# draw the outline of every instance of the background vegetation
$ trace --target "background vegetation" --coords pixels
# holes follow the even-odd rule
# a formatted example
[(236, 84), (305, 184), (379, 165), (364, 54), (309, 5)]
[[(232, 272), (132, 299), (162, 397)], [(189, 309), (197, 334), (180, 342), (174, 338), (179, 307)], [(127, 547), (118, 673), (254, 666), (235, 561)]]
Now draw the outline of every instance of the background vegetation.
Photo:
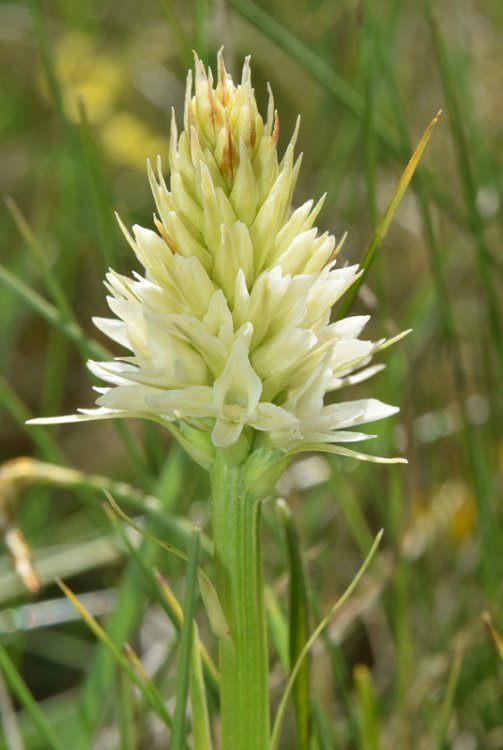
[[(53, 581), (62, 577), (118, 644), (130, 642), (174, 712), (180, 623), (160, 595), (151, 571), (158, 568), (177, 597), (184, 599), (185, 564), (115, 521), (102, 508), (102, 486), (108, 485), (117, 501), (153, 533), (184, 547), (188, 520), (208, 528), (207, 480), (166, 434), (148, 425), (97, 423), (56, 428), (26, 427), (28, 416), (68, 413), (92, 404), (91, 379), (82, 362), (108, 344), (91, 325), (90, 316), (108, 314), (101, 280), (107, 267), (130, 273), (133, 256), (115, 225), (114, 208), (126, 222), (151, 226), (153, 206), (145, 174), (145, 157), (166, 154), (171, 106), (180, 114), (192, 48), (214, 66), (217, 47), (225, 43), (227, 66), (237, 74), (245, 54), (251, 54), (257, 98), (265, 105), (267, 80), (272, 84), (281, 123), (281, 143), (286, 145), (299, 111), (303, 115), (298, 147), (305, 155), (295, 202), (328, 193), (318, 225), (340, 235), (349, 230), (343, 258), (358, 262), (417, 139), (438, 109), (444, 110), (417, 175), (352, 310), (372, 313), (371, 338), (413, 327), (409, 338), (381, 356), (388, 369), (350, 395), (370, 394), (401, 406), (401, 415), (377, 426), (380, 437), (369, 448), (376, 453), (407, 455), (409, 467), (381, 467), (318, 456), (294, 464), (277, 489), (291, 509), (301, 543), (308, 590), (310, 632), (347, 586), (381, 526), (386, 530), (378, 555), (360, 588), (317, 643), (311, 658), (312, 748), (489, 750), (503, 748), (502, 666), (495, 629), (503, 629), (502, 428), (503, 343), (501, 310), (503, 7), (499, 0), (338, 0), (218, 0), (76, 1), (0, 3), (0, 59), (2, 78), (0, 191), (9, 197), (0, 212), (2, 243), (0, 309), (0, 460), (29, 456), (85, 473), (58, 472), (37, 463), (4, 464), (0, 472), (0, 515), (6, 554), (0, 564), (0, 684), (0, 748), (165, 748), (167, 732), (144, 692), (137, 694)], [(266, 507), (266, 560), (271, 602), (288, 612), (288, 553), (273, 502)], [(287, 619), (271, 604), (272, 701), (277, 704), (285, 679)], [(35, 598), (25, 587), (37, 588), (25, 557), (30, 549), (43, 586)], [(196, 613), (203, 639), (212, 651), (212, 637), (203, 608)], [(281, 747), (295, 747), (295, 724), (291, 710)], [(211, 712), (216, 713), (214, 682), (207, 671)], [(211, 573), (211, 560), (203, 550), (202, 565)]]

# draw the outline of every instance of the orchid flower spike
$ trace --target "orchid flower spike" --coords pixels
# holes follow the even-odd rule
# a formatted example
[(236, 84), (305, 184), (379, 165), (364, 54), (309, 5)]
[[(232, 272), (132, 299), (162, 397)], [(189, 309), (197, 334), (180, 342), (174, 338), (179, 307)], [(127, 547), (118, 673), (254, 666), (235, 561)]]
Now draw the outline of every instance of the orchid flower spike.
[(279, 121), (271, 93), (266, 120), (259, 114), (251, 81), (249, 57), (245, 60), (241, 82), (236, 85), (226, 71), (220, 51), (216, 81), (195, 55), (195, 75), (188, 74), (183, 125), (180, 135), (173, 113), (169, 151), (169, 181), (165, 181), (160, 158), (154, 168), (148, 164), (148, 175), (157, 210), (154, 229), (134, 225), (131, 233), (119, 223), (145, 273), (128, 278), (112, 270), (107, 274), (108, 303), (114, 317), (93, 319), (97, 327), (130, 354), (110, 362), (89, 362), (89, 369), (107, 385), (99, 390), (96, 409), (83, 410), (77, 415), (35, 421), (44, 423), (135, 416), (153, 419), (173, 430), (184, 424), (207, 435), (216, 449), (232, 446), (245, 432), (255, 445), (289, 450), (302, 444), (340, 444), (369, 438), (353, 428), (394, 414), (398, 409), (371, 398), (343, 402), (335, 393), (343, 386), (362, 381), (382, 368), (370, 364), (374, 354), (392, 342), (383, 340), (375, 342), (359, 338), (369, 316), (355, 316), (331, 322), (331, 309), (361, 273), (357, 265), (336, 268), (337, 247), (333, 235), (319, 232), (314, 225), (324, 199), (292, 208), (292, 198), (302, 159), (294, 156), (297, 128), (281, 159), (278, 155)]

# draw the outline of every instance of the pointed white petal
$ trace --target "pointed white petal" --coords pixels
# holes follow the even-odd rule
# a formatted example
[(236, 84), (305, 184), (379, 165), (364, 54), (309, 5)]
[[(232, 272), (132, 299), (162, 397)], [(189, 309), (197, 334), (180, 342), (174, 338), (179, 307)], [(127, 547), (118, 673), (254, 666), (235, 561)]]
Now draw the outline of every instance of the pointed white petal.
[(97, 377), (104, 381), (113, 385), (125, 385), (129, 381), (122, 375), (138, 369), (121, 362), (97, 362), (90, 359), (86, 364), (88, 369)]
[(92, 320), (95, 326), (112, 340), (127, 348), (131, 349), (131, 347), (128, 336), (126, 324), (121, 320), (98, 317), (93, 317)]
[(205, 386), (194, 386), (176, 390), (169, 390), (148, 396), (147, 401), (148, 405), (158, 412), (159, 414), (173, 418), (178, 416), (185, 417), (208, 417), (215, 416), (215, 411), (212, 388)]
[(272, 403), (259, 403), (256, 410), (256, 414), (250, 422), (251, 426), (260, 431), (272, 431), (296, 427), (299, 423), (298, 419), (290, 412)]
[(322, 411), (322, 416), (330, 420), (334, 429), (372, 422), (389, 416), (398, 412), (399, 408), (394, 406), (388, 405), (376, 399), (365, 399), (353, 401), (343, 402), (339, 404), (333, 404), (325, 406)]
[(220, 377), (215, 380), (213, 388), (215, 406), (218, 414), (233, 420), (237, 417), (237, 409), (241, 411), (244, 417), (253, 413), (258, 403), (262, 390), (262, 382), (252, 367), (248, 355), (248, 346), (246, 339), (249, 334), (249, 328), (245, 328), (234, 342), (227, 364)]
[(129, 385), (119, 386), (110, 389), (97, 399), (96, 403), (100, 406), (115, 410), (149, 412), (153, 410), (147, 403), (147, 399), (156, 390), (148, 386), (140, 385)]

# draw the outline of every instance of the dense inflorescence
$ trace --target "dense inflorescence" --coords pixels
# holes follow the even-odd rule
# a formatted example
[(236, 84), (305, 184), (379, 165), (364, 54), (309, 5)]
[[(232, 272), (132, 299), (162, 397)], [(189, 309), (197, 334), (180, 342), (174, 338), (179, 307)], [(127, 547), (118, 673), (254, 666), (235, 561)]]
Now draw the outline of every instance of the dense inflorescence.
[(132, 235), (122, 227), (146, 274), (130, 278), (111, 271), (107, 274), (108, 301), (115, 319), (95, 319), (96, 326), (133, 354), (111, 362), (89, 362), (90, 369), (111, 387), (99, 389), (98, 409), (84, 410), (75, 420), (135, 415), (170, 423), (180, 421), (210, 433), (215, 447), (233, 445), (246, 427), (253, 429), (258, 442), (287, 448), (304, 441), (319, 443), (356, 441), (369, 436), (348, 428), (390, 415), (397, 410), (374, 399), (325, 403), (326, 394), (372, 375), (380, 366), (367, 366), (373, 354), (388, 342), (372, 342), (358, 338), (369, 317), (359, 316), (330, 322), (331, 308), (359, 275), (358, 265), (335, 268), (337, 250), (334, 237), (313, 227), (323, 201), (309, 201), (294, 210), (290, 205), (302, 158), (293, 157), (297, 128), (280, 161), (277, 149), (279, 122), (270, 91), (266, 122), (259, 114), (251, 82), (249, 60), (245, 61), (241, 83), (235, 86), (219, 54), (217, 84), (196, 57), (194, 91), (191, 73), (187, 82), (183, 130), (179, 135), (173, 113), (169, 154), (170, 180), (166, 185), (159, 158), (156, 173), (149, 164), (149, 178), (157, 209), (156, 231), (134, 225)]

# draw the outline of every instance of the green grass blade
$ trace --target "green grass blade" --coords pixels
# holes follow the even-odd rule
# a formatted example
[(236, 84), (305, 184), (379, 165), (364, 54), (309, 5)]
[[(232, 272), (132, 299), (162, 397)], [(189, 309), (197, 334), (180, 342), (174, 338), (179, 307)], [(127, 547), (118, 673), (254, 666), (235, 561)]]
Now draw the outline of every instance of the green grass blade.
[[(112, 213), (108, 216), (106, 194), (92, 150), (89, 134), (86, 130), (85, 122), (83, 122), (80, 135), (77, 126), (70, 121), (65, 111), (63, 94), (56, 70), (52, 48), (47, 37), (46, 19), (41, 7), (40, 0), (30, 0), (30, 7), (34, 30), (41, 54), (43, 69), (53, 104), (64, 131), (67, 143), (68, 152), (76, 169), (73, 185), (91, 197), (92, 217), (96, 240), (102, 251), (100, 258), (112, 263), (115, 257), (114, 248), (116, 243), (111, 232)], [(72, 197), (73, 203), (77, 203), (80, 197), (78, 191), (74, 189)], [(84, 118), (83, 104), (81, 110), (81, 118)]]
[(363, 123), (363, 128), (365, 155), (365, 168), (368, 204), (371, 226), (374, 232), (377, 225), (376, 174), (377, 165), (376, 154), (375, 129), (375, 75), (374, 42), (375, 37), (373, 16), (371, 3), (367, 0), (364, 4), (360, 46), (364, 96)]
[(48, 722), (38, 704), (33, 697), (3, 646), (0, 643), (0, 665), (6, 681), (12, 691), (18, 700), (26, 709), (31, 717), (42, 737), (47, 744), (47, 750), (64, 750), (62, 743), (56, 735), (52, 727)]
[[(104, 506), (111, 523), (122, 542), (128, 551), (129, 555), (137, 564), (153, 598), (155, 598), (164, 610), (171, 622), (179, 629), (180, 623), (168, 601), (161, 595), (153, 569), (149, 567), (139, 549), (129, 539), (116, 514), (112, 508)], [(107, 499), (112, 496), (106, 491)]]
[(44, 252), (36, 237), (19, 207), (12, 197), (6, 196), (4, 200), (7, 207), (16, 225), (21, 236), (29, 249), (40, 274), (52, 299), (54, 304), (64, 318), (68, 320), (74, 320), (74, 314), (65, 293), (56, 276), (48, 266)]
[(357, 118), (362, 117), (364, 106), (362, 97), (326, 63), (311, 49), (296, 37), (286, 28), (251, 0), (230, 0), (230, 4), (238, 13), (244, 17), (287, 52), (308, 71)]
[(503, 662), (503, 637), (499, 631), (493, 623), (491, 615), (488, 611), (484, 611), (481, 615), (481, 618), (485, 626), (494, 645), (497, 654), (500, 660)]
[(97, 236), (102, 250), (101, 254), (105, 269), (117, 266), (116, 240), (114, 215), (107, 190), (104, 183), (96, 151), (96, 147), (86, 113), (85, 101), (79, 97), (78, 105), (80, 120), (80, 136), (82, 156), (84, 162), (85, 174), (94, 210)]
[(377, 719), (377, 710), (375, 693), (370, 672), (366, 665), (360, 664), (355, 667), (354, 676), (356, 687), (356, 694), (358, 702), (360, 715), (360, 739), (359, 746), (360, 750), (379, 750), (380, 746)]
[(316, 640), (328, 624), (333, 615), (337, 612), (350, 597), (368, 568), (379, 546), (383, 533), (382, 529), (376, 537), (372, 547), (360, 568), (350, 584), (340, 598), (318, 625), (304, 646), (291, 672), (279, 704), (273, 726), (269, 750), (278, 750), (281, 731), (286, 706), (295, 680), (305, 658)]
[[(143, 616), (146, 598), (146, 593), (141, 585), (140, 573), (136, 561), (130, 560), (123, 573), (116, 607), (107, 621), (107, 632), (112, 640), (121, 644), (132, 638), (137, 627)], [(86, 730), (89, 744), (101, 720), (103, 709), (103, 702), (100, 697), (104, 692), (112, 690), (115, 671), (113, 661), (105, 648), (99, 648), (91, 665), (82, 688), (80, 707), (82, 722)], [(165, 483), (163, 502), (167, 507), (171, 507), (178, 496), (182, 486), (182, 472), (178, 469), (180, 462), (183, 466), (183, 454), (175, 448), (170, 452), (166, 469), (172, 479), (169, 484)], [(162, 551), (158, 546), (144, 541), (140, 548), (144, 563), (152, 568), (159, 564)], [(148, 517), (145, 524), (145, 529), (159, 534), (162, 528), (158, 518)], [(87, 750), (86, 746), (81, 750)]]
[(313, 722), (314, 736), (317, 746), (315, 746), (315, 750), (339, 750), (339, 745), (334, 740), (330, 733), (327, 722), (320, 709), (315, 705), (313, 708)]
[(353, 302), (358, 290), (363, 282), (378, 250), (386, 234), (394, 215), (400, 204), (414, 174), (428, 142), (441, 114), (439, 111), (432, 120), (424, 132), (407, 165), (400, 179), (388, 205), (375, 231), (361, 263), (362, 273), (346, 294), (338, 312), (340, 318), (345, 317)]
[(74, 320), (70, 320), (63, 316), (59, 310), (29, 286), (9, 271), (4, 265), (0, 264), (0, 280), (24, 302), (49, 323), (62, 333), (67, 339), (74, 342), (85, 358), (90, 357), (102, 359), (110, 356), (106, 349), (100, 344), (86, 336), (80, 327)]
[(194, 531), (189, 547), (186, 584), (183, 612), (183, 623), (181, 631), (180, 650), (176, 684), (176, 701), (170, 750), (183, 750), (186, 742), (186, 708), (189, 688), (191, 665), (191, 652), (193, 644), (193, 623), (197, 599), (197, 579), (200, 539), (198, 531)]
[[(251, 0), (230, 0), (231, 6), (265, 35), (274, 42), (304, 68), (359, 122), (363, 120), (365, 108), (364, 98), (340, 76), (315, 52), (270, 15)], [(450, 215), (458, 224), (463, 225), (463, 216), (459, 214), (454, 203), (438, 184), (435, 178), (423, 167), (421, 172), (431, 199)], [(399, 142), (384, 123), (375, 121), (375, 134), (391, 155), (401, 160), (406, 156)]]
[(157, 0), (160, 8), (167, 21), (172, 32), (176, 43), (178, 47), (178, 53), (182, 64), (184, 68), (190, 68), (193, 61), (191, 51), (192, 46), (187, 34), (179, 20), (177, 13), (173, 8), (173, 4), (172, 0)]
[(21, 728), (19, 724), (18, 714), (16, 711), (1, 670), (0, 671), (0, 713), (1, 725), (5, 742), (5, 750), (25, 750), (25, 745), (23, 741)]
[[(24, 490), (31, 486), (43, 486), (69, 488), (76, 492), (83, 490), (99, 493), (101, 499), (104, 492), (117, 497), (129, 507), (138, 513), (146, 514), (161, 524), (167, 536), (182, 547), (187, 547), (193, 527), (189, 521), (166, 510), (158, 497), (148, 494), (125, 482), (117, 481), (101, 475), (89, 474), (80, 470), (43, 461), (24, 456), (22, 460), (17, 459), (2, 466), (3, 482)], [(211, 553), (211, 544), (207, 536), (202, 536), (203, 548)], [(19, 416), (22, 423), (29, 412), (22, 407)], [(119, 505), (115, 504), (123, 518), (129, 520), (126, 514), (121, 511)], [(2, 381), (0, 378), (0, 401), (2, 393), (1, 389)], [(8, 390), (6, 395), (12, 398), (12, 394)], [(111, 519), (115, 520), (114, 514)]]
[(49, 430), (42, 426), (35, 429), (25, 423), (34, 416), (33, 415), (4, 377), (0, 373), (0, 403), (3, 407), (11, 416), (21, 429), (27, 433), (38, 448), (42, 456), (48, 460), (61, 463), (66, 463), (66, 460), (58, 445), (52, 436)]
[(278, 657), (285, 670), (289, 670), (289, 649), (288, 626), (286, 618), (274, 593), (270, 587), (266, 586), (264, 592), (266, 607), (266, 611), (271, 642)]
[[(289, 601), (289, 656), (290, 670), (295, 665), (309, 636), (309, 606), (305, 576), (298, 535), (294, 525), (290, 510), (284, 501), (280, 499), (276, 504), (277, 512), (285, 535), (287, 547), (290, 578)], [(292, 692), (295, 714), (297, 737), (297, 747), (301, 750), (308, 750), (311, 731), (310, 702), (310, 669), (309, 660), (307, 656), (303, 661), (292, 687)]]
[(118, 698), (116, 705), (117, 724), (120, 732), (120, 750), (135, 750), (138, 744), (137, 732), (134, 717), (134, 701), (131, 683), (127, 676), (124, 672), (120, 671), (118, 676), (119, 680)]
[[(213, 630), (216, 635), (225, 635), (228, 631), (228, 626), (214, 586), (202, 568), (198, 567), (199, 584), (204, 605)], [(188, 561), (188, 554), (184, 551), (179, 549), (148, 532), (129, 518), (116, 503), (110, 493), (105, 490), (105, 493), (110, 504), (119, 517), (146, 539), (156, 544), (167, 551), (185, 561)]]
[(209, 15), (208, 0), (193, 0), (194, 8), (194, 49), (203, 60), (207, 59), (208, 51), (209, 29), (208, 23), (209, 19)]
[[(203, 643), (199, 639), (198, 644), (198, 648), (204, 667), (207, 686), (210, 687), (215, 697), (218, 697), (219, 683), (219, 676), (218, 671), (212, 659)], [(155, 571), (155, 575), (160, 592), (173, 612), (177, 621), (177, 628), (181, 629), (183, 622), (183, 610), (172, 590), (158, 571)], [(199, 574), (199, 585), (201, 591), (201, 582), (202, 578)]]
[[(432, 280), (434, 285), (437, 301), (437, 307), (440, 312), (445, 336), (449, 341), (453, 350), (453, 356), (451, 360), (455, 369), (455, 376), (458, 383), (464, 383), (464, 374), (459, 349), (459, 343), (454, 320), (446, 276), (445, 265), (445, 255), (439, 247), (434, 230), (432, 214), (424, 179), (424, 174), (418, 168), (414, 184), (423, 224), (424, 237), (428, 248), (432, 270)], [(404, 155), (410, 153), (412, 148), (407, 125), (406, 114), (395, 75), (395, 70), (389, 55), (389, 46), (379, 29), (375, 27), (375, 35), (379, 58), (379, 69), (390, 104), (394, 114)], [(463, 386), (460, 391), (465, 391)]]
[[(62, 333), (65, 337), (76, 345), (83, 358), (109, 359), (111, 355), (103, 346), (86, 335), (74, 319), (67, 319), (58, 309), (12, 273), (0, 263), (0, 280), (52, 326)], [(147, 485), (151, 481), (136, 447), (125, 426), (114, 420), (115, 427), (121, 438), (129, 454), (132, 463), (138, 475)], [(37, 425), (37, 430), (41, 428)]]
[(347, 479), (343, 474), (342, 478), (338, 468), (335, 464), (331, 463), (331, 471), (329, 479), (329, 485), (334, 497), (355, 540), (359, 548), (362, 553), (370, 547), (373, 540), (373, 536), (368, 522), (363, 511), (352, 482)]
[(168, 727), (172, 727), (172, 719), (165, 706), (162, 698), (152, 682), (143, 672), (139, 673), (137, 664), (130, 651), (128, 658), (99, 624), (73, 593), (59, 578), (57, 582), (63, 592), (71, 602), (95, 636), (111, 655), (116, 664), (139, 689), (143, 696), (158, 716)]
[(104, 492), (111, 507), (116, 514), (121, 519), (146, 539), (150, 541), (179, 558), (185, 561), (188, 561), (188, 553), (146, 531), (144, 528), (129, 518), (116, 502), (108, 490), (104, 488)]
[[(144, 556), (137, 547), (135, 547), (129, 539), (118, 518), (111, 508), (106, 508), (110, 519), (121, 540), (129, 552), (131, 558), (135, 560), (148, 586), (152, 596), (161, 606), (177, 630), (181, 630), (183, 622), (183, 614), (178, 602), (171, 591), (156, 572), (145, 561)], [(197, 647), (204, 661), (207, 679), (213, 691), (218, 693), (218, 674), (212, 661), (202, 643), (197, 642)], [(185, 560), (190, 558), (180, 551), (178, 556)], [(107, 491), (107, 497), (112, 497)], [(194, 533), (192, 526), (190, 534)], [(136, 527), (138, 531), (142, 528)], [(190, 546), (190, 536), (188, 542)]]
[[(493, 523), (488, 498), (491, 493), (491, 469), (488, 463), (488, 452), (480, 438), (476, 427), (471, 422), (467, 409), (469, 386), (462, 355), (462, 344), (457, 328), (456, 319), (447, 278), (445, 250), (439, 246), (434, 227), (433, 217), (422, 174), (418, 172), (415, 183), (418, 202), (423, 224), (424, 237), (428, 248), (432, 273), (432, 278), (436, 299), (436, 308), (439, 312), (443, 334), (449, 346), (448, 359), (452, 370), (457, 400), (461, 413), (463, 428), (459, 436), (460, 448), (465, 454), (469, 480), (476, 496), (481, 513), (481, 524), (486, 541), (482, 546), (485, 575), (488, 587), (496, 592), (497, 582), (492, 561), (500, 544), (499, 538), (498, 525)], [(380, 66), (405, 150), (411, 150), (403, 104), (399, 95), (394, 70), (390, 64), (388, 53), (382, 42), (379, 46), (380, 56)], [(492, 394), (488, 394), (495, 407), (491, 410), (496, 414), (499, 407), (492, 399)], [(462, 123), (456, 123), (454, 127), (461, 128), (461, 138), (464, 138)], [(494, 440), (498, 440), (499, 427), (496, 427)], [(455, 100), (455, 92), (451, 92)]]
[(456, 691), (461, 671), (463, 659), (463, 652), (459, 644), (455, 649), (446, 691), (439, 716), (437, 728), (435, 750), (447, 750), (448, 746), (447, 735), (448, 726), (454, 703)]
[(465, 195), (465, 201), (468, 213), (468, 224), (475, 241), (476, 265), (484, 295), (489, 327), (493, 346), (497, 359), (499, 382), (503, 385), (503, 335), (500, 312), (493, 284), (494, 263), (485, 239), (484, 222), (477, 203), (477, 182), (470, 158), (471, 149), (466, 134), (464, 124), (466, 120), (456, 88), (454, 68), (451, 64), (443, 35), (432, 8), (431, 0), (424, 0), (424, 9), (429, 26), (440, 72), (453, 144), (456, 150), (458, 169)]
[(197, 625), (194, 620), (193, 625), (192, 637), (193, 641), (191, 651), (190, 684), (190, 701), (192, 720), (192, 730), (194, 742), (194, 750), (212, 750), (212, 744), (205, 683), (204, 681), (201, 655), (199, 643), (199, 637)]
[(48, 333), (46, 356), (44, 364), (40, 395), (39, 409), (42, 414), (56, 414), (61, 412), (63, 405), (64, 387), (68, 365), (68, 342), (57, 329), (51, 328)]

